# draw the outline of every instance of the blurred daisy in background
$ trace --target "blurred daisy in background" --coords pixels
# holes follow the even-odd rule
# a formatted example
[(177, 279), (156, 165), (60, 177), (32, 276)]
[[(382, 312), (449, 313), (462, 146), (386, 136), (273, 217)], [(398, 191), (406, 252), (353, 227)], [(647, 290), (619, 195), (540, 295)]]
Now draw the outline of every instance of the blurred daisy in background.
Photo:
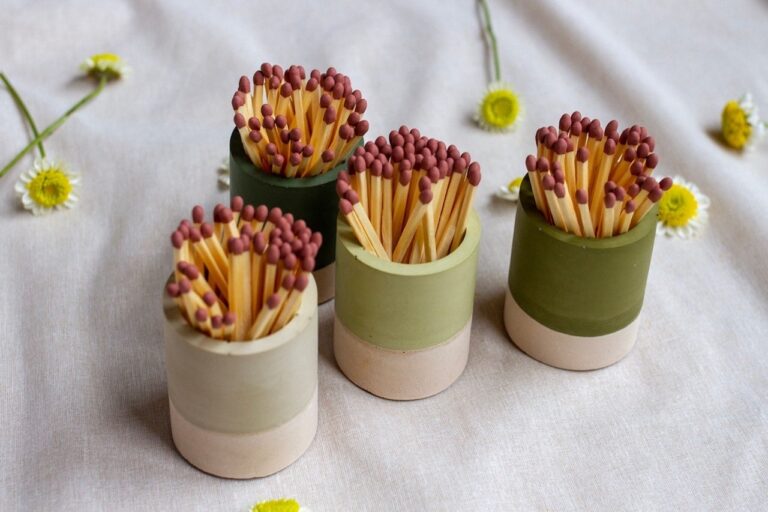
[(122, 58), (115, 54), (111, 53), (103, 53), (93, 55), (84, 61), (81, 65), (81, 69), (90, 77), (100, 79), (103, 77), (107, 80), (114, 80), (122, 78), (129, 70)]
[(739, 100), (732, 100), (727, 102), (722, 112), (721, 129), (723, 140), (734, 149), (753, 149), (754, 145), (765, 134), (766, 123), (760, 120), (757, 107), (753, 102), (751, 94), (746, 92)]
[(519, 194), (520, 188), (523, 178), (522, 176), (516, 178), (511, 181), (505, 186), (501, 186), (496, 192), (496, 196), (502, 199), (507, 200), (512, 202), (516, 202), (519, 198)]

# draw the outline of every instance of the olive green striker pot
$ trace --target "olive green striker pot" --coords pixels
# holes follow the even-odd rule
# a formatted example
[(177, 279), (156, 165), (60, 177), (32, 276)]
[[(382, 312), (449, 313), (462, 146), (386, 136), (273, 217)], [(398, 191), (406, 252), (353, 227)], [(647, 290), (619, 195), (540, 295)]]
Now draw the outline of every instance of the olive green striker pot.
[(598, 369), (614, 363), (624, 357), (635, 345), (656, 232), (656, 208), (652, 209), (636, 226), (624, 234), (607, 238), (586, 238), (566, 233), (548, 223), (536, 207), (529, 179), (522, 182), (515, 223), (504, 310), (504, 323), (509, 336), (518, 347), (532, 357), (551, 366), (574, 370)]

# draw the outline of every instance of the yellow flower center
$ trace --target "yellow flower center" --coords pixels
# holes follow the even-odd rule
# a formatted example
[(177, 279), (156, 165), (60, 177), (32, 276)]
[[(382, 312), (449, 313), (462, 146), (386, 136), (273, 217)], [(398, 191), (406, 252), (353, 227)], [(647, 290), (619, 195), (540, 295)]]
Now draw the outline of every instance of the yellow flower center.
[(752, 133), (752, 128), (748, 121), (748, 117), (746, 113), (737, 102), (732, 100), (727, 103), (722, 113), (722, 135), (728, 145), (737, 149), (743, 148), (748, 141)]
[(524, 177), (517, 177), (509, 183), (507, 189), (511, 192), (520, 188), (523, 178)]
[(698, 203), (691, 190), (684, 186), (675, 183), (668, 191), (666, 191), (659, 202), (658, 219), (667, 226), (674, 227), (678, 227), (685, 226), (692, 219), (696, 217), (698, 209)]
[(52, 207), (63, 204), (68, 198), (73, 187), (67, 175), (59, 169), (54, 168), (40, 172), (27, 186), (31, 197), (37, 204), (47, 207)]
[(93, 55), (83, 66), (88, 75), (94, 78), (98, 78), (105, 77), (109, 80), (119, 79), (124, 71), (121, 58), (117, 55), (112, 53), (103, 53)]
[(97, 64), (102, 63), (107, 64), (111, 64), (119, 62), (121, 60), (119, 56), (115, 54), (111, 53), (103, 53), (97, 54), (92, 56), (91, 59)]
[(252, 512), (299, 512), (300, 507), (297, 501), (292, 499), (279, 499), (277, 500), (272, 500), (256, 504), (252, 509)]
[(483, 121), (492, 127), (501, 128), (505, 128), (511, 126), (517, 119), (520, 109), (519, 99), (515, 93), (508, 89), (499, 89), (488, 92), (484, 98), (481, 109)]

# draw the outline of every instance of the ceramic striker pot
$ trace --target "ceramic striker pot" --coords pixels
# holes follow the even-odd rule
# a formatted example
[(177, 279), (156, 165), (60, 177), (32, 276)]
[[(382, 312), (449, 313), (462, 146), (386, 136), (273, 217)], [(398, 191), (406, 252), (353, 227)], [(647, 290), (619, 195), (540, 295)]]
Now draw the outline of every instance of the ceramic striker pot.
[(517, 346), (533, 358), (555, 367), (574, 370), (587, 370), (605, 367), (618, 361), (631, 350), (637, 337), (639, 321), (656, 232), (656, 209), (651, 210), (637, 226), (619, 236), (591, 239), (568, 234), (547, 223), (536, 207), (528, 177), (522, 183), (515, 224), (504, 311), (504, 321), (507, 332)]
[(172, 435), (177, 449), (186, 460), (203, 471), (217, 476), (240, 479), (267, 476), (284, 468), (300, 457), (310, 445), (316, 433), (318, 412), (317, 375), (318, 342), (317, 287), (311, 278), (298, 312), (281, 330), (260, 339), (243, 342), (227, 342), (211, 338), (191, 328), (172, 299), (164, 297), (166, 365)]
[(342, 218), (338, 223), (334, 348), (337, 363), (348, 378), (358, 386), (380, 397), (399, 400), (419, 399), (436, 394), (450, 386), (462, 374), (468, 358), (478, 252), (481, 229), (477, 214), (473, 210), (468, 218), (466, 236), (455, 251), (436, 261), (422, 264), (405, 264), (385, 261), (367, 252), (357, 241), (351, 229)]

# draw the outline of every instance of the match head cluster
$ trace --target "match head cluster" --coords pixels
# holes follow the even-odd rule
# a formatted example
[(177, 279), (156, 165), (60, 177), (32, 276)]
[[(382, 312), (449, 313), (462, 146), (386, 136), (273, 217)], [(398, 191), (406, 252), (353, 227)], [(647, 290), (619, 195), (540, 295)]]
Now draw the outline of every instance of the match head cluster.
[(277, 64), (263, 63), (251, 80), (245, 75), (240, 78), (238, 88), (232, 99), (235, 126), (239, 131), (244, 148), (252, 162), (262, 170), (292, 178), (314, 176), (331, 170), (343, 160), (369, 130), (369, 123), (361, 118), (367, 109), (367, 103), (359, 90), (353, 89), (349, 77), (330, 67), (323, 73), (316, 69), (311, 71), (308, 79), (303, 67), (294, 65), (285, 70)]
[(610, 237), (627, 232), (639, 223), (672, 185), (672, 181), (669, 177), (657, 181), (652, 175), (660, 160), (655, 151), (655, 141), (644, 126), (634, 125), (619, 132), (618, 121), (612, 120), (604, 128), (599, 120), (587, 118), (576, 112), (561, 115), (558, 129), (553, 126), (539, 128), (535, 136), (537, 155), (528, 155), (525, 162), (537, 208), (549, 222), (566, 232), (590, 238)]
[(339, 206), (362, 246), (368, 251), (383, 259), (404, 263), (419, 263), (433, 261), (455, 250), (463, 238), (475, 190), (481, 179), (480, 165), (472, 160), (471, 155), (441, 141), (421, 135), (418, 129), (402, 126), (397, 130), (390, 131), (388, 139), (381, 136), (356, 149), (348, 161), (347, 170), (339, 173), (336, 190), (340, 198)]
[(191, 211), (192, 220), (183, 219), (171, 236), (174, 256), (174, 279), (167, 287), (167, 293), (175, 300), (190, 325), (215, 339), (241, 341), (256, 339), (280, 330), (297, 312), (315, 266), (315, 258), (322, 243), (322, 234), (310, 230), (303, 220), (295, 220), (290, 212), (285, 214), (278, 208), (269, 209), (265, 206), (245, 205), (240, 196), (231, 199), (230, 208), (218, 203), (213, 211), (213, 223), (205, 221), (204, 207), (197, 205)]

